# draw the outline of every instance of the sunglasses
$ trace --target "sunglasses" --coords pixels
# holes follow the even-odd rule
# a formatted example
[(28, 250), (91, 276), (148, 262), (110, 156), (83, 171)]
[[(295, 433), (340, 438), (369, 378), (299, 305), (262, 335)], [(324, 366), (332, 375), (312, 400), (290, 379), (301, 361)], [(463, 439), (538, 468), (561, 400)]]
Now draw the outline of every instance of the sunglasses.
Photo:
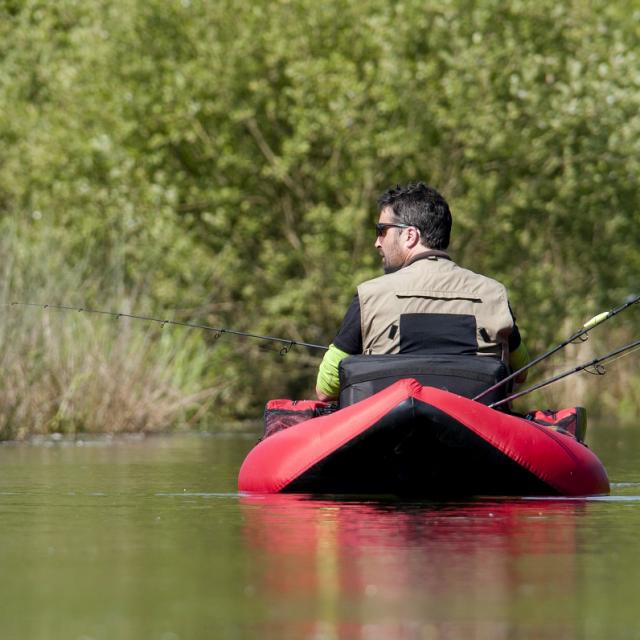
[(380, 237), (385, 233), (387, 229), (392, 228), (410, 228), (415, 225), (411, 225), (400, 223), (376, 223), (375, 226), (376, 233), (376, 237)]

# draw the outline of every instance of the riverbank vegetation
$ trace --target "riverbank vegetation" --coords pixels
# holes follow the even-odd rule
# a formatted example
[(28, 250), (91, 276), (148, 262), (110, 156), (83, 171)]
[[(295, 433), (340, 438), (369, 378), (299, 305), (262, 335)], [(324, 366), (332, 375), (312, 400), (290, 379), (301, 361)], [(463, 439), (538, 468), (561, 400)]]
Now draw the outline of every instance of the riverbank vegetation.
[[(540, 2), (373, 0), (207, 2), (200, 0), (67, 0), (55, 3), (5, 1), (0, 8), (0, 181), (2, 301), (48, 302), (153, 315), (329, 344), (357, 283), (380, 272), (372, 232), (377, 194), (394, 183), (424, 179), (449, 199), (455, 217), (451, 253), (459, 263), (504, 281), (530, 349), (535, 354), (567, 336), (592, 315), (637, 292), (640, 267), (640, 63), (637, 50), (640, 13), (634, 1)], [(0, 432), (4, 438), (53, 431), (151, 430), (258, 416), (266, 398), (309, 396), (320, 354), (295, 347), (284, 359), (257, 341), (95, 317), (4, 306), (0, 322), (3, 381), (0, 390)], [(605, 380), (582, 374), (528, 400), (535, 403), (586, 404), (594, 411), (629, 419), (640, 407), (637, 354), (618, 362)], [(636, 308), (594, 332), (589, 344), (557, 356), (550, 366), (559, 369), (638, 337), (640, 310)]]

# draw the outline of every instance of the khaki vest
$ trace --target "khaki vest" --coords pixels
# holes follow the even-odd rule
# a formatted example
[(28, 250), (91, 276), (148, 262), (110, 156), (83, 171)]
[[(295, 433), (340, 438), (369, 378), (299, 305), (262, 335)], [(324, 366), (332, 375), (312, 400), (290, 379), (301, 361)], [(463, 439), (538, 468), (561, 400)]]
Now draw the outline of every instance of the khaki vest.
[[(508, 339), (513, 327), (513, 318), (508, 304), (506, 288), (497, 281), (462, 268), (453, 263), (444, 252), (429, 251), (424, 253), (407, 266), (396, 272), (384, 275), (361, 284), (358, 289), (361, 312), (363, 354), (392, 354), (401, 352), (401, 332), (410, 317), (415, 326), (421, 322), (419, 316), (406, 314), (452, 314), (465, 317), (463, 321), (472, 323), (475, 317), (476, 341), (472, 350), (479, 355), (490, 355), (508, 359)], [(439, 330), (447, 333), (447, 315), (441, 315), (442, 320)], [(463, 318), (452, 318), (457, 321)], [(457, 323), (451, 322), (452, 327)]]

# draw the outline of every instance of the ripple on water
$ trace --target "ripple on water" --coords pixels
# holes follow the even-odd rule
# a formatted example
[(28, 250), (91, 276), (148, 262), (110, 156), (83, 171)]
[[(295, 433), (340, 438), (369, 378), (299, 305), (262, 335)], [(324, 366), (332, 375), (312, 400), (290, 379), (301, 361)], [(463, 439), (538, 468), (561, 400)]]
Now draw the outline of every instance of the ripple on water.
[(606, 495), (578, 496), (569, 497), (557, 496), (531, 497), (524, 497), (523, 500), (536, 500), (556, 502), (556, 501), (569, 502), (631, 502), (640, 501), (640, 482), (621, 482), (617, 483), (610, 483), (612, 494)]

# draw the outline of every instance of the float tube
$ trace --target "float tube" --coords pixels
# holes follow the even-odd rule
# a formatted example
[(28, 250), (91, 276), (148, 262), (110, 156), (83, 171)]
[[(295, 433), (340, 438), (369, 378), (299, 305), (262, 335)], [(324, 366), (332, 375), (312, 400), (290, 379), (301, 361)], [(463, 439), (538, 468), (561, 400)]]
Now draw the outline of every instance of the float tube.
[(362, 401), (325, 416), (310, 419), (290, 427), (261, 441), (249, 452), (240, 469), (238, 484), (241, 493), (294, 493), (423, 496), (583, 496), (609, 493), (609, 483), (605, 467), (589, 448), (572, 437), (518, 416), (502, 412), (448, 391), (422, 385), (414, 379), (403, 379)]

